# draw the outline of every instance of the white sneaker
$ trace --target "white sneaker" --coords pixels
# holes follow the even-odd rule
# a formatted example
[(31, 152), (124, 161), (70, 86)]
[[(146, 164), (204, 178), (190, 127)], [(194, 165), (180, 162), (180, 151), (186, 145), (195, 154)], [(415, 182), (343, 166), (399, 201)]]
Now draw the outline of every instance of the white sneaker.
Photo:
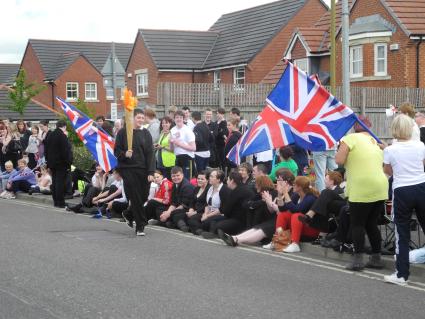
[(137, 231), (136, 234), (136, 236), (145, 236), (146, 235), (144, 231)]
[(283, 248), (283, 252), (288, 253), (294, 253), (299, 252), (301, 251), (300, 246), (296, 243), (294, 242), (292, 243), (284, 249)]
[(262, 246), (262, 248), (269, 250), (273, 250), (274, 248), (273, 242), (269, 242), (271, 243)]
[(4, 197), (6, 196), (8, 192), (5, 190), (0, 194), (1, 199), (2, 198), (6, 198)]
[(159, 221), (155, 219), (149, 219), (148, 222), (149, 225), (158, 225), (159, 223)]
[(5, 194), (3, 198), (8, 199), (14, 199), (16, 198), (12, 192), (7, 192), (6, 196)]
[(406, 286), (408, 284), (408, 280), (407, 282), (402, 276), (401, 278), (397, 277), (397, 272), (393, 273), (394, 274), (384, 276), (384, 280), (385, 282), (394, 284), (402, 286)]

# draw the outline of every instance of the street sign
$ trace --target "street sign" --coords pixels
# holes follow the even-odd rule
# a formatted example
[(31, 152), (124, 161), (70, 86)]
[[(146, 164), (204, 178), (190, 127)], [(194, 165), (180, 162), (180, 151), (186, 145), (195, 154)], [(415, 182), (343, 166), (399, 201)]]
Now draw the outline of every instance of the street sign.
[(117, 103), (111, 103), (111, 120), (116, 121), (118, 117), (117, 116)]

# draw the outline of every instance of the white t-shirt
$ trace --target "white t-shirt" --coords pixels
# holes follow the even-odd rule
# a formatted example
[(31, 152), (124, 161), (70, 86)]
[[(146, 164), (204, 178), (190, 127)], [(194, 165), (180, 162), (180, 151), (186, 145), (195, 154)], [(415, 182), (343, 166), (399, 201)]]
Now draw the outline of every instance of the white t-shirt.
[(404, 142), (396, 142), (392, 145), (384, 149), (384, 164), (389, 164), (392, 166), (394, 182), (393, 183), (393, 190), (399, 187), (416, 185), (418, 184), (425, 183), (424, 161), (425, 157), (425, 145), (421, 142), (411, 140)]
[(273, 152), (272, 150), (269, 150), (265, 151), (254, 154), (256, 158), (257, 162), (265, 162), (272, 161), (273, 159)]
[[(192, 142), (195, 142), (195, 136), (192, 130), (185, 125), (183, 125), (181, 129), (176, 126), (171, 129), (171, 137), (174, 139), (184, 142), (188, 144)], [(174, 145), (174, 153), (176, 156), (179, 155), (184, 155), (184, 154), (188, 155), (192, 158), (194, 158), (194, 153), (195, 152), (186, 150), (178, 146)]]
[(416, 141), (420, 141), (420, 129), (416, 122), (413, 119), (413, 130), (411, 140)]
[(189, 118), (186, 122), (186, 126), (189, 127), (193, 132), (194, 126), (195, 128), (195, 123), (190, 119)]

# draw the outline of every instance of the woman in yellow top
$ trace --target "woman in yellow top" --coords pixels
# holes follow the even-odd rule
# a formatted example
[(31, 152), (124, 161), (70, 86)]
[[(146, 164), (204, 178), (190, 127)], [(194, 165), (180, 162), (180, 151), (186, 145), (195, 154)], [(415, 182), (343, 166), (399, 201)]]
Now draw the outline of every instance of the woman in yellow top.
[(157, 144), (155, 144), (155, 148), (157, 151), (157, 167), (162, 173), (165, 178), (171, 179), (171, 168), (175, 166), (176, 157), (174, 153), (170, 150), (170, 131), (173, 124), (173, 120), (169, 116), (165, 116), (161, 121), (161, 132)]
[[(352, 230), (352, 237), (355, 253), (352, 262), (347, 265), (345, 269), (356, 271), (361, 271), (364, 267), (375, 268), (384, 268), (381, 259), (381, 234), (377, 224), (379, 216), (384, 210), (384, 202), (388, 197), (388, 180), (383, 171), (383, 152), (380, 145), (377, 144), (376, 140), (357, 123), (354, 126), (355, 133), (348, 135), (341, 139), (340, 146), (335, 158), (336, 163), (345, 167), (347, 183), (345, 192), (349, 203), (350, 219)], [(365, 234), (366, 231), (372, 247), (372, 254), (369, 261), (365, 265), (363, 261)], [(370, 121), (365, 117), (359, 117), (368, 127), (372, 127)]]

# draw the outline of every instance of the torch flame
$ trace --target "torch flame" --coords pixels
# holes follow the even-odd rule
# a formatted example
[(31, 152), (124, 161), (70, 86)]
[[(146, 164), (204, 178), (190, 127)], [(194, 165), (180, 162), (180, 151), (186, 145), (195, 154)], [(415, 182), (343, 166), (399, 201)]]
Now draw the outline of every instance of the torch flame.
[(124, 106), (126, 110), (130, 111), (130, 112), (134, 110), (137, 104), (137, 98), (132, 96), (132, 91), (127, 89), (127, 88), (128, 87), (124, 88)]

